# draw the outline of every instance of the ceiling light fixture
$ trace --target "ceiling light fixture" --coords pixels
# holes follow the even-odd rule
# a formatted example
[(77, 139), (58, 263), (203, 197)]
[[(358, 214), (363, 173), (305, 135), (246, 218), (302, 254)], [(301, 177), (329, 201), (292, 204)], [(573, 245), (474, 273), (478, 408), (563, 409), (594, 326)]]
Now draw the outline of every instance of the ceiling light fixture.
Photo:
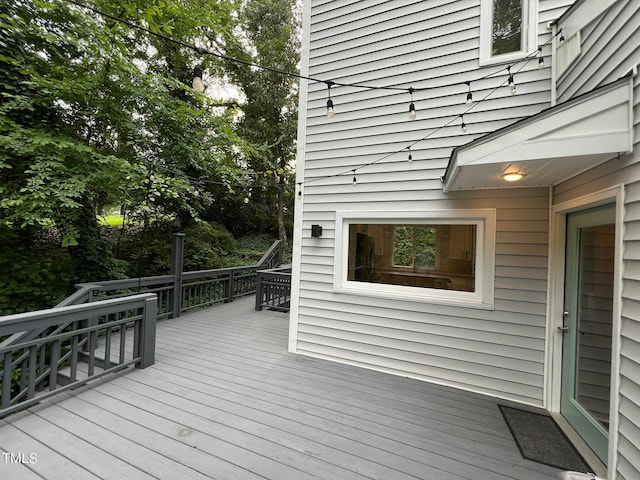
[(514, 171), (516, 172), (510, 172), (502, 174), (501, 177), (504, 180), (508, 182), (517, 182), (523, 179), (526, 175), (526, 173), (518, 171)]

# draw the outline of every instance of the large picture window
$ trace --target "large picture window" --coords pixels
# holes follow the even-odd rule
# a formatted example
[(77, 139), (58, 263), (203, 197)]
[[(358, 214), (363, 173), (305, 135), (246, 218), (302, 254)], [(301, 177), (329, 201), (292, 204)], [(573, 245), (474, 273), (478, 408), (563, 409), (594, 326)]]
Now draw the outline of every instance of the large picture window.
[(432, 218), (424, 219), (412, 217), (412, 212), (400, 212), (390, 218), (388, 213), (380, 213), (380, 217), (358, 218), (347, 213), (338, 213), (337, 233), (342, 237), (342, 246), (336, 254), (336, 276), (334, 284), (337, 291), (387, 296), (413, 297), (420, 300), (452, 303), (459, 302), (492, 305), (492, 296), (494, 269), (495, 210), (466, 210), (430, 212)]
[(475, 290), (475, 248), (476, 224), (452, 224), (416, 225), (359, 223), (349, 225), (348, 272), (348, 280), (353, 281), (472, 292)]

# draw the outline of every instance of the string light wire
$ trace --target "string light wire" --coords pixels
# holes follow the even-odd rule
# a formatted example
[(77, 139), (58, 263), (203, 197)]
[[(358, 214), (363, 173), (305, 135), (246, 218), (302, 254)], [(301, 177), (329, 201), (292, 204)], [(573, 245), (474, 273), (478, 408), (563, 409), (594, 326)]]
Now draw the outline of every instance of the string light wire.
[[(469, 105), (463, 113), (452, 117), (442, 125), (433, 129), (422, 137), (414, 141), (402, 148), (384, 155), (373, 161), (361, 165), (355, 168), (351, 168), (337, 173), (315, 178), (297, 183), (301, 186), (346, 175), (351, 173), (355, 176), (356, 172), (367, 167), (377, 164), (402, 152), (410, 150), (418, 144), (426, 140), (440, 131), (451, 125), (464, 115), (476, 108), (483, 102), (496, 92), (505, 86), (509, 81), (504, 79), (501, 83), (486, 93), (480, 100), (476, 101)], [(514, 73), (518, 73), (524, 69), (535, 57), (538, 51), (536, 48), (536, 51), (528, 55), (522, 60), (522, 64)], [(496, 73), (501, 73), (506, 69), (502, 68)], [(481, 78), (490, 78), (489, 74)], [(550, 43), (550, 39), (543, 47)], [(511, 69), (511, 65), (507, 68)]]
[[(236, 58), (182, 41), (178, 40), (103, 11), (95, 7), (76, 0), (60, 0), (62, 1), (90, 11), (101, 16), (126, 25), (132, 28), (191, 50), (201, 55), (209, 55), (229, 62), (243, 65), (282, 75), (312, 82), (325, 84), (329, 87), (347, 87), (371, 90), (401, 91), (410, 93), (411, 98), (414, 92), (433, 90), (442, 87), (419, 87), (383, 86), (325, 80), (288, 71)], [(559, 37), (561, 42), (565, 39), (561, 29), (551, 38), (516, 63), (507, 66), (508, 79), (490, 91), (479, 101), (471, 102), (466, 110), (462, 113), (453, 117), (442, 125), (433, 129), (423, 137), (396, 151), (386, 154), (371, 162), (334, 174), (316, 178), (306, 181), (298, 182), (299, 190), (298, 195), (302, 196), (302, 186), (311, 183), (344, 175), (349, 173), (353, 173), (353, 184), (357, 184), (356, 175), (357, 171), (381, 162), (403, 151), (409, 150), (417, 144), (427, 139), (439, 131), (449, 126), (459, 118), (464, 122), (463, 116), (482, 102), (507, 83), (513, 95), (515, 91), (515, 84), (511, 68), (523, 61), (523, 65), (515, 73), (520, 71), (533, 59), (538, 55), (542, 56), (542, 49), (550, 44), (555, 37)], [(494, 77), (502, 73), (506, 69), (504, 67), (463, 83), (468, 87), (467, 102), (471, 95), (471, 83)], [(209, 181), (181, 175), (185, 178), (213, 184), (230, 185), (223, 182)], [(248, 188), (246, 184), (237, 187)], [(291, 183), (284, 186), (291, 187)], [(259, 187), (268, 185), (255, 185)]]

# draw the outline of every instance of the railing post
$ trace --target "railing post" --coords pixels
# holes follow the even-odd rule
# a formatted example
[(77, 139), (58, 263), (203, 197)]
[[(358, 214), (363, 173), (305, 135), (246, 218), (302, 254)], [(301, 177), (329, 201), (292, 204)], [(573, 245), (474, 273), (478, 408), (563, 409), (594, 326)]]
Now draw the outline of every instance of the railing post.
[(261, 271), (256, 271), (256, 287), (255, 306), (255, 310), (258, 311), (262, 310), (263, 288), (262, 279), (262, 275)]
[[(97, 347), (97, 339), (91, 333), (87, 333), (85, 339), (86, 337), (86, 342), (81, 352), (88, 353), (94, 351)], [(89, 293), (88, 299), (88, 303), (99, 301), (100, 291), (98, 288), (92, 288)], [(87, 320), (85, 326), (88, 327), (92, 327), (97, 326), (99, 321), (98, 316), (92, 314)]]
[(226, 300), (225, 298), (225, 303), (228, 303), (233, 302), (234, 297), (235, 283), (235, 269), (230, 269), (229, 277), (227, 285), (228, 290), (227, 291)]
[(141, 359), (136, 368), (144, 369), (154, 364), (155, 360), (156, 325), (158, 302), (157, 296), (145, 300), (144, 310), (140, 332), (138, 349)]
[(170, 298), (170, 311), (173, 319), (180, 316), (181, 305), (182, 287), (183, 260), (184, 250), (184, 233), (175, 233), (172, 237), (172, 258), (170, 274), (174, 276), (173, 289), (173, 294)]

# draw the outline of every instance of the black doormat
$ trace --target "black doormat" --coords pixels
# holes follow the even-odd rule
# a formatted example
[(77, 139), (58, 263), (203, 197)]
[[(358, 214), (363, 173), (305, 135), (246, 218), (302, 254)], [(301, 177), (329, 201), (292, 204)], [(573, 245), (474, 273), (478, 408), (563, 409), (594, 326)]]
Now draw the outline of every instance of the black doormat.
[(592, 471), (586, 462), (569, 440), (551, 416), (498, 405), (523, 458), (563, 470), (569, 470), (587, 473)]

